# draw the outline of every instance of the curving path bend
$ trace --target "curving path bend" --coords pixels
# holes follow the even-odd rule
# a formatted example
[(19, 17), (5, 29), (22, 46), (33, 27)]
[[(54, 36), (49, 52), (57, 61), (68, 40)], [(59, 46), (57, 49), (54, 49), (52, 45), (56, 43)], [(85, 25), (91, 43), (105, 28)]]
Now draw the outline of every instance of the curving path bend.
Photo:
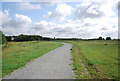
[(72, 70), (72, 67), (69, 65), (73, 62), (69, 59), (71, 59), (70, 48), (71, 50), (72, 46), (71, 44), (63, 43), (64, 45), (61, 47), (59, 47), (54, 50), (53, 50), (42, 56), (29, 63), (24, 67), (17, 70), (16, 70), (9, 75), (5, 77), (3, 78), (5, 79), (72, 79), (72, 77), (74, 74)]

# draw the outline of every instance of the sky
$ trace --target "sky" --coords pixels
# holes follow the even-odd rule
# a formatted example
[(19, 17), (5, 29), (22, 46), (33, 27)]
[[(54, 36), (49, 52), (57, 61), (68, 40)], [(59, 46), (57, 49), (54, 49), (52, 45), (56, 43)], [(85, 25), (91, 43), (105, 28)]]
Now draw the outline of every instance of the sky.
[(83, 38), (87, 39), (92, 38), (98, 38), (99, 36), (106, 37), (118, 38), (118, 1), (120, 0), (83, 0), (75, 2), (71, 1), (67, 1), (65, 2), (61, 1), (57, 2), (53, 1), (43, 2), (44, 1), (38, 2), (40, 1), (27, 2), (23, 2), (20, 0), (21, 2), (16, 2), (13, 0), (15, 2), (11, 2), (8, 0), (3, 1), (5, 2), (0, 2), (0, 5), (2, 5), (2, 7), (0, 10), (0, 19), (0, 30), (2, 30), (5, 35), (18, 35), (22, 34), (35, 35), (40, 35), (45, 37), (68, 38)]

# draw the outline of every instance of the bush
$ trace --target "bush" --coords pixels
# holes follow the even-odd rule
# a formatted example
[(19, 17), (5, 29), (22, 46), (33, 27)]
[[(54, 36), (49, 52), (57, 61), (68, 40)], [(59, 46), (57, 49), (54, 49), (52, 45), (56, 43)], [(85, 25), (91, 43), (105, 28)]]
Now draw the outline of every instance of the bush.
[(0, 31), (0, 44), (6, 44), (7, 42), (5, 35)]
[(106, 37), (106, 40), (111, 40), (111, 37)]

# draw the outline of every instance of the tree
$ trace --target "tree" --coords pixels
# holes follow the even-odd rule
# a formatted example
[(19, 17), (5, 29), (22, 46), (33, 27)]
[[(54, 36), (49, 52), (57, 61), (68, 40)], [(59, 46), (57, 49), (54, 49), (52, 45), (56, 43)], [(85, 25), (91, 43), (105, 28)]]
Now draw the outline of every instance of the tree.
[(6, 36), (7, 41), (10, 42), (12, 38), (12, 36)]
[(100, 37), (99, 36), (98, 40), (102, 40), (104, 38)]
[(36, 41), (43, 40), (43, 37), (38, 35), (26, 35), (20, 34), (22, 35), (16, 36), (14, 37), (14, 41), (20, 41), (18, 42), (27, 41)]
[(106, 37), (106, 40), (111, 40), (111, 37)]
[(101, 40), (106, 40), (104, 38)]
[(1, 30), (0, 32), (0, 44), (4, 44), (7, 43), (6, 37), (5, 36), (2, 32)]

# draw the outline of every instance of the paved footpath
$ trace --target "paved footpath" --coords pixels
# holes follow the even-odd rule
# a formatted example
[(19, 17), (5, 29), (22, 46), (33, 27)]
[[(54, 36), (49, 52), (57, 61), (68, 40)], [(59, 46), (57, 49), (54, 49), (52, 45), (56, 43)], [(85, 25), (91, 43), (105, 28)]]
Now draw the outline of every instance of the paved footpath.
[(56, 48), (58, 49), (53, 50), (46, 54), (40, 57), (29, 63), (24, 67), (17, 70), (13, 72), (9, 75), (4, 78), (5, 79), (71, 79), (74, 74), (72, 70), (72, 67), (69, 65), (73, 62), (69, 59), (71, 59), (70, 49), (72, 48), (72, 45), (70, 44), (63, 43), (65, 44), (61, 47)]

